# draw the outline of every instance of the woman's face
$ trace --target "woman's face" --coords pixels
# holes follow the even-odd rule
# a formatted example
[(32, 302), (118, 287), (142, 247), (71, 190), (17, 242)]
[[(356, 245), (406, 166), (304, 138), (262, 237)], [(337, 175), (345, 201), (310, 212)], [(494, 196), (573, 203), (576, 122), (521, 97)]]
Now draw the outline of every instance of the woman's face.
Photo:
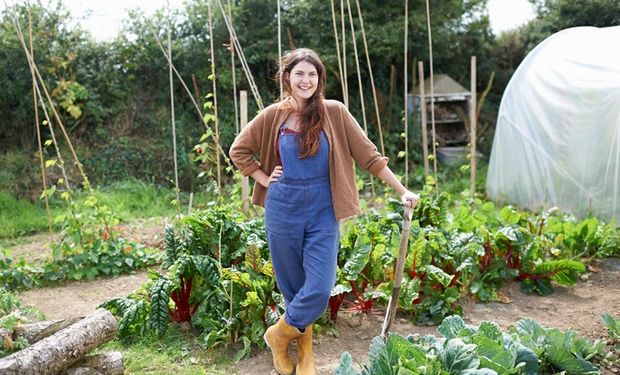
[(292, 95), (298, 102), (304, 103), (314, 94), (317, 89), (319, 80), (318, 73), (314, 65), (306, 61), (301, 61), (295, 65), (288, 76)]

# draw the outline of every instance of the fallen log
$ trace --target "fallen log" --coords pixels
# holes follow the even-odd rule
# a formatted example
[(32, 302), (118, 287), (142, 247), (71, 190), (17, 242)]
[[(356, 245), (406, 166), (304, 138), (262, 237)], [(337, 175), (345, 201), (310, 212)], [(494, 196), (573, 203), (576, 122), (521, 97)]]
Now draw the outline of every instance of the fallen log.
[(78, 318), (64, 319), (61, 320), (45, 321), (31, 323), (24, 325), (17, 325), (12, 331), (5, 329), (0, 329), (0, 337), (10, 336), (13, 340), (19, 337), (25, 338), (30, 345), (44, 338), (53, 334), (61, 329), (71, 325), (82, 319), (82, 317)]
[(104, 309), (98, 309), (97, 311), (72, 325), (53, 334), (18, 352), (12, 354), (0, 360), (0, 374), (7, 375), (54, 375), (69, 367), (95, 347), (113, 339), (116, 333), (116, 319), (110, 312)]
[(59, 374), (61, 375), (124, 375), (124, 367), (122, 359), (122, 354), (119, 352), (108, 352), (94, 355), (88, 355), (79, 360), (70, 367)]

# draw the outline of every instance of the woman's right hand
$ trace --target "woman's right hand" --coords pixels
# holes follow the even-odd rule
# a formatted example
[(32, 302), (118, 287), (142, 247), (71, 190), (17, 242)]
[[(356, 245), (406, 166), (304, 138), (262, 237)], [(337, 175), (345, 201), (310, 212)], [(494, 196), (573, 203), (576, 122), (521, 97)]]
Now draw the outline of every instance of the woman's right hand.
[(276, 166), (269, 177), (267, 181), (266, 187), (270, 187), (268, 186), (273, 182), (277, 182), (282, 175), (283, 171), (282, 166)]

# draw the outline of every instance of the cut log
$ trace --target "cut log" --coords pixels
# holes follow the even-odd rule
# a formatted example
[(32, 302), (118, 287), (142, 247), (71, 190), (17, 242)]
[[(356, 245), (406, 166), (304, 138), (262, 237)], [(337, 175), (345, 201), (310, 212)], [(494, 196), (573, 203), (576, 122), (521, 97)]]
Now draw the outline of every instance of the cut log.
[(67, 374), (76, 375), (107, 375), (100, 372), (95, 369), (84, 367), (80, 367), (76, 368), (72, 368), (65, 370), (66, 371), (61, 374), (63, 375)]
[(30, 345), (44, 338), (53, 334), (61, 329), (71, 325), (82, 319), (82, 317), (77, 318), (47, 321), (43, 321), (31, 323), (24, 325), (17, 325), (12, 332), (5, 329), (0, 329), (0, 337), (11, 336), (13, 340), (21, 337), (25, 338)]
[(104, 309), (98, 309), (97, 311), (72, 325), (61, 330), (52, 335), (37, 342), (33, 345), (0, 360), (0, 374), (7, 375), (54, 375), (69, 367), (95, 347), (113, 339), (116, 333), (116, 319), (110, 312)]
[(63, 371), (60, 375), (124, 375), (124, 367), (122, 359), (122, 354), (119, 352), (109, 352), (93, 355), (87, 355), (75, 363), (69, 368)]

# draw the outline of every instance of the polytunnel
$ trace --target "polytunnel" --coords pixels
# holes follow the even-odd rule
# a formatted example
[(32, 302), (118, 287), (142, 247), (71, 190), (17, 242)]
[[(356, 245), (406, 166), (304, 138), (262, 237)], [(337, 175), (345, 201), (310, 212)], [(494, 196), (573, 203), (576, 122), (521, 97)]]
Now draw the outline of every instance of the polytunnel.
[(591, 213), (606, 220), (620, 221), (620, 26), (606, 28), (582, 27), (567, 29), (550, 36), (531, 51), (517, 69), (507, 86), (500, 105), (488, 171), (486, 187), (489, 197), (494, 200), (534, 210), (543, 207), (558, 207), (566, 212), (581, 216)]

